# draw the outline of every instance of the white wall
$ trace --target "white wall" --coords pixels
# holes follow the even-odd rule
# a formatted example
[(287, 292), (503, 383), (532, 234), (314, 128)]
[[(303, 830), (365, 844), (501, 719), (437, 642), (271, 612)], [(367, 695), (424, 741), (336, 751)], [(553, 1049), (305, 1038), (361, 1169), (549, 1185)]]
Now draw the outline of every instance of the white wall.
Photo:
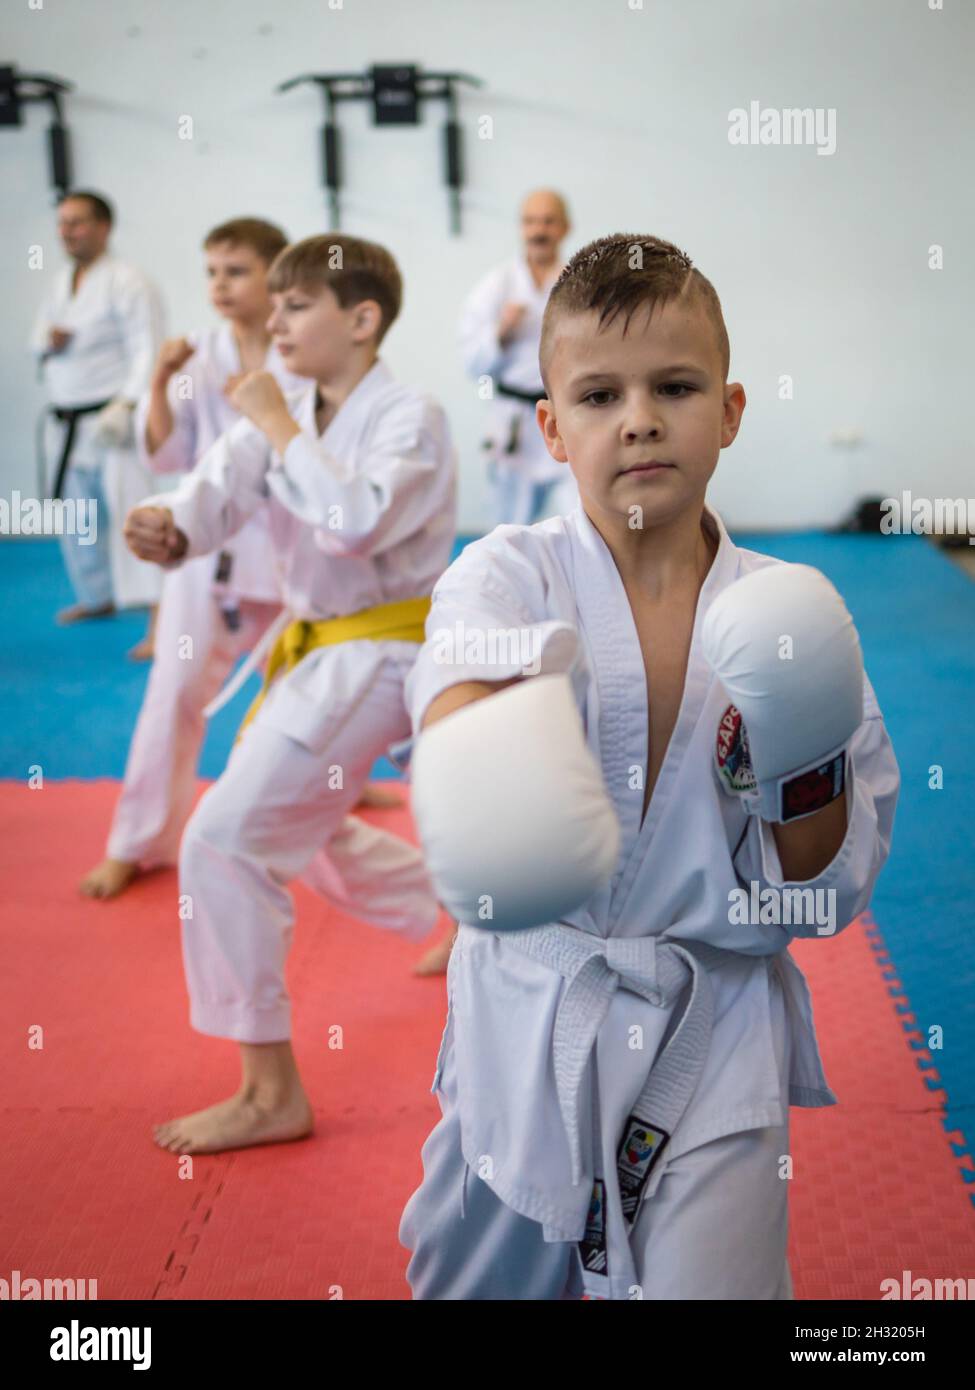
[[(105, 191), (119, 210), (114, 249), (147, 269), (166, 293), (170, 332), (207, 322), (198, 243), (209, 226), (234, 214), (263, 215), (280, 222), (294, 239), (327, 229), (316, 152), (322, 100), (311, 86), (277, 97), (275, 84), (304, 71), (359, 70), (374, 62), (417, 61), (430, 70), (460, 68), (486, 79), (487, 87), (462, 99), (467, 171), (463, 236), (450, 238), (440, 167), (442, 103), (428, 105), (421, 128), (373, 129), (367, 103), (341, 106), (348, 182), (342, 229), (387, 243), (405, 273), (405, 310), (383, 351), (393, 370), (435, 392), (448, 406), (462, 460), (462, 526), (476, 530), (485, 513), (478, 455), (479, 405), (453, 350), (457, 305), (473, 280), (514, 246), (517, 199), (538, 183), (565, 190), (576, 222), (567, 249), (614, 230), (649, 232), (676, 240), (714, 282), (723, 300), (732, 343), (732, 374), (744, 382), (750, 401), (739, 440), (722, 458), (711, 495), (732, 525), (791, 527), (832, 523), (861, 492), (975, 495), (971, 466), (972, 276), (975, 225), (972, 165), (975, 6), (968, 0), (945, 0), (942, 12), (922, 0), (642, 0), (509, 0), (347, 0), (337, 9), (324, 0), (5, 0), (5, 61), (72, 80), (78, 88), (67, 104), (77, 183)], [(22, 345), (46, 279), (60, 259), (46, 169), (45, 114), (37, 106), (22, 129), (0, 129), (4, 330), (0, 340), (0, 492), (33, 489), (33, 423), (42, 398)], [(837, 149), (826, 158), (810, 147), (729, 145), (729, 112), (754, 100), (764, 107), (835, 107)], [(855, 451), (828, 445), (829, 432), (853, 427), (864, 437)], [(27, 270), (28, 246), (45, 246), (46, 270)], [(928, 246), (944, 246), (944, 270), (928, 269)], [(493, 117), (494, 139), (477, 139), (477, 117)], [(196, 138), (178, 139), (177, 120), (192, 115)], [(794, 400), (777, 397), (781, 374), (794, 377)]]

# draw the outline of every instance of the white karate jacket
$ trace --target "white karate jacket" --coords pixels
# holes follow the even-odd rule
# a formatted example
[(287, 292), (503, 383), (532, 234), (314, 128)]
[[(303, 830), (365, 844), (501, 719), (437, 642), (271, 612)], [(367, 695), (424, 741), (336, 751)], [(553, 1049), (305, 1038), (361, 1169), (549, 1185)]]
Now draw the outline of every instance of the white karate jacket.
[[(595, 1169), (614, 1151), (639, 1095), (684, 1012), (685, 996), (672, 997), (675, 959), (655, 963), (648, 937), (693, 951), (702, 942), (732, 953), (704, 971), (712, 990), (695, 978), (695, 1009), (707, 994), (706, 1022), (688, 1032), (705, 1040), (699, 1078), (669, 1140), (668, 1158), (742, 1129), (783, 1124), (787, 1105), (822, 1107), (837, 1102), (822, 1069), (807, 983), (786, 949), (793, 936), (818, 936), (817, 928), (733, 924), (728, 895), (755, 879), (761, 889), (784, 884), (772, 832), (719, 786), (713, 763), (717, 726), (729, 700), (701, 655), (702, 618), (716, 595), (741, 575), (779, 560), (734, 546), (717, 514), (707, 508), (704, 520), (720, 544), (699, 596), (681, 710), (641, 829), (642, 783), (634, 787), (633, 770), (645, 768), (648, 731), (645, 672), (632, 612), (611, 553), (579, 505), (572, 514), (527, 527), (503, 526), (469, 546), (437, 583), (424, 646), (405, 688), (416, 731), (433, 697), (458, 681), (503, 679), (523, 673), (524, 648), (509, 663), (466, 661), (469, 651), (455, 643), (459, 659), (447, 665), (437, 631), (524, 628), (537, 638), (540, 673), (569, 672), (587, 734), (621, 825), (622, 849), (612, 880), (563, 921), (584, 932), (562, 934), (610, 959), (594, 992), (568, 987), (573, 965), (564, 953), (560, 971), (508, 935), (472, 926), (461, 927), (448, 972), (448, 1014), (434, 1088), (448, 1047), (455, 1048), (464, 1157), (511, 1208), (543, 1224), (546, 1240), (578, 1240), (583, 1236)], [(836, 858), (809, 887), (835, 890), (838, 930), (865, 909), (889, 846), (900, 776), (873, 689), (865, 680), (863, 722), (851, 742), (848, 833)], [(779, 1077), (770, 1023), (770, 973), (775, 970), (783, 986), (791, 1044), (791, 1074)], [(656, 1002), (633, 990), (619, 974), (632, 966)], [(670, 1070), (679, 1091), (686, 1064)]]
[[(227, 401), (223, 390), (228, 377), (242, 371), (237, 345), (230, 324), (224, 324), (194, 335), (195, 353), (168, 382), (167, 395), (173, 418), (173, 430), (160, 447), (151, 455), (146, 447), (145, 430), (149, 404), (148, 390), (140, 397), (135, 422), (136, 442), (142, 464), (158, 474), (185, 473), (225, 433), (241, 420), (241, 414)], [(237, 597), (262, 602), (281, 603), (281, 587), (277, 573), (277, 563), (265, 509), (260, 506), (241, 530), (223, 548), (233, 557), (227, 587)], [(266, 357), (265, 368), (273, 374), (285, 392), (301, 392), (309, 383), (288, 370), (272, 344)]]
[[(248, 419), (241, 420), (212, 446), (174, 491), (146, 499), (144, 504), (168, 507), (189, 542), (186, 559), (219, 549), (264, 504), (280, 571), (285, 611), (281, 619), (321, 620), (404, 599), (427, 596), (449, 559), (455, 533), (456, 465), (445, 414), (432, 398), (396, 382), (386, 364), (379, 359), (353, 390), (320, 437), (315, 430), (315, 384), (289, 398), (289, 408), (303, 432), (291, 440), (281, 457)], [(363, 640), (316, 648), (276, 683), (279, 687), (261, 716), (315, 753), (322, 750), (389, 653), (399, 661), (416, 653), (414, 643)]]
[[(464, 370), (472, 377), (489, 376), (517, 389), (533, 391), (540, 386), (538, 358), (543, 313), (553, 281), (538, 288), (523, 256), (517, 256), (494, 268), (474, 287), (462, 306), (459, 328), (459, 341)], [(505, 469), (516, 469), (536, 483), (563, 479), (568, 469), (550, 457), (538, 428), (533, 405), (495, 393), (487, 410), (487, 433), (490, 459)], [(510, 301), (529, 306), (510, 342), (503, 349), (497, 341), (497, 327), (503, 306)], [(518, 443), (513, 453), (505, 453), (513, 420), (518, 419)]]
[(64, 351), (46, 357), (43, 374), (51, 403), (63, 407), (81, 405), (117, 397), (136, 402), (148, 386), (162, 334), (162, 311), (157, 291), (139, 269), (105, 252), (89, 268), (76, 295), (70, 294), (75, 265), (62, 266), (36, 317), (31, 336), (31, 347), (37, 355), (45, 353), (49, 328), (61, 326), (74, 334)]

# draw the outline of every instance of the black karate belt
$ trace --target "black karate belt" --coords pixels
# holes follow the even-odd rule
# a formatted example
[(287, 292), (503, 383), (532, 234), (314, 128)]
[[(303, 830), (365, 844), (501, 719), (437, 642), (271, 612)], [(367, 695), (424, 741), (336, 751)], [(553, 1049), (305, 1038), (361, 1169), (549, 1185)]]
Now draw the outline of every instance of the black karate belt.
[(50, 407), (51, 412), (59, 422), (67, 425), (65, 433), (52, 494), (53, 499), (60, 499), (75, 440), (78, 419), (82, 416), (98, 412), (110, 403), (110, 398), (99, 402), (79, 406), (65, 407)]
[[(534, 406), (537, 400), (545, 397), (545, 389), (541, 385), (537, 390), (529, 391), (509, 386), (499, 380), (496, 384), (496, 389), (499, 395)], [(518, 451), (521, 429), (522, 417), (516, 414), (511, 421), (509, 431), (509, 436), (503, 447), (503, 452), (510, 455)]]
[(539, 386), (537, 390), (529, 391), (509, 386), (502, 382), (496, 382), (496, 389), (498, 394), (533, 405), (540, 399), (544, 399), (547, 395), (544, 386)]

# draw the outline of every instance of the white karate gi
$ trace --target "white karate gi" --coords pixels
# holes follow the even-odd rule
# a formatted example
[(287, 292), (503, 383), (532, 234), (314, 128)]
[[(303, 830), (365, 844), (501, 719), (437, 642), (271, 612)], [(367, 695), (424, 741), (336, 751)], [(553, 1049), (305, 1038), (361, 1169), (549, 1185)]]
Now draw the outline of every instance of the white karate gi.
[[(714, 511), (705, 515), (720, 544), (699, 597), (680, 712), (642, 825), (642, 778), (648, 741), (645, 671), (633, 615), (611, 553), (580, 507), (570, 515), (528, 528), (503, 527), (468, 547), (437, 584), (424, 647), (406, 686), (416, 728), (433, 697), (460, 680), (500, 680), (523, 673), (518, 663), (444, 664), (434, 634), (465, 623), (465, 654), (480, 658), (470, 636), (478, 630), (528, 629), (537, 637), (541, 673), (570, 671), (587, 735), (620, 822), (623, 846), (612, 880), (561, 924), (513, 935), (462, 925), (448, 971), (448, 1017), (434, 1080), (444, 1116), (423, 1147), (424, 1180), (404, 1211), (400, 1240), (414, 1252), (408, 1273), (416, 1298), (560, 1298), (586, 1289), (600, 1298), (791, 1298), (786, 1258), (787, 1203), (777, 1159), (788, 1152), (788, 1107), (833, 1105), (817, 1046), (808, 987), (786, 948), (791, 936), (816, 936), (815, 926), (733, 925), (729, 894), (745, 883), (783, 887), (773, 831), (720, 788), (713, 765), (717, 725), (729, 701), (701, 655), (701, 624), (713, 598), (742, 574), (779, 561), (735, 547)], [(847, 837), (832, 863), (808, 887), (835, 891), (839, 929), (864, 909), (888, 850), (900, 777), (873, 690), (865, 680), (864, 719), (850, 746)], [(649, 1175), (628, 1240), (621, 1216), (615, 1157), (632, 1114), (670, 1134)], [(575, 1244), (584, 1236), (595, 1176), (605, 1181), (608, 1273), (583, 1272)]]
[[(550, 290), (561, 268), (539, 289), (524, 258), (518, 256), (496, 267), (476, 285), (462, 306), (459, 331), (461, 355), (465, 371), (474, 378), (490, 376), (496, 386), (488, 408), (487, 432), (484, 443), (494, 498), (494, 523), (530, 524), (542, 516), (570, 511), (579, 496), (569, 467), (551, 458), (537, 423), (534, 404), (499, 394), (497, 382), (544, 397), (538, 363), (542, 318)], [(498, 325), (504, 305), (509, 302), (526, 304), (526, 311), (508, 344), (502, 348), (498, 342)]]
[[(148, 386), (162, 334), (162, 311), (156, 290), (139, 269), (104, 252), (91, 266), (72, 295), (73, 263), (60, 269), (36, 319), (31, 337), (32, 350), (44, 360), (44, 377), (51, 406), (73, 407), (116, 398), (136, 402)], [(95, 442), (97, 414), (80, 416), (63, 490), (64, 499), (90, 498), (97, 502), (98, 534), (95, 544), (80, 545), (76, 536), (61, 536), (62, 555), (79, 603), (91, 609), (113, 601), (117, 607), (143, 606), (158, 601), (161, 579), (158, 567), (135, 558), (121, 537), (124, 517), (150, 487), (150, 478), (134, 447), (105, 447)], [(53, 484), (67, 426), (48, 413), (43, 430), (47, 488)], [(49, 330), (54, 326), (70, 330), (73, 336), (63, 351), (45, 357)]]
[[(229, 557), (229, 577), (216, 587), (217, 555), (200, 556), (164, 574), (155, 641), (155, 656), (128, 755), (125, 777), (108, 840), (108, 857), (149, 867), (176, 862), (179, 841), (195, 796), (197, 764), (206, 729), (203, 709), (216, 695), (239, 657), (254, 647), (282, 608), (281, 586), (265, 507), (260, 507), (222, 549)], [(140, 399), (135, 422), (137, 447), (142, 465), (159, 474), (183, 474), (242, 418), (223, 393), (226, 378), (243, 370), (232, 327), (226, 323), (195, 336), (196, 352), (170, 380), (167, 390), (174, 430), (154, 453), (149, 454), (144, 436), (149, 406), (149, 392)], [(272, 345), (264, 364), (287, 393), (302, 389), (308, 382), (288, 370)]]
[[(375, 758), (410, 729), (401, 688), (418, 649), (413, 641), (355, 640), (314, 649), (291, 671), (278, 676), (216, 785), (207, 792), (186, 826), (180, 853), (181, 892), (192, 900), (192, 918), (183, 921), (183, 950), (191, 1001), (191, 1022), (199, 1031), (253, 1043), (285, 1040), (290, 1036), (290, 1006), (284, 984), (284, 965), (293, 925), (293, 903), (285, 885), (304, 872), (321, 846), (334, 866), (332, 889), (352, 897), (355, 914), (419, 940), (430, 931), (440, 912), (418, 850), (371, 827), (347, 823), (346, 814), (357, 801)], [(319, 439), (315, 427), (314, 384), (288, 401), (301, 432), (279, 457), (246, 419), (221, 438), (173, 492), (148, 502), (168, 506), (189, 542), (189, 558), (218, 550), (261, 505), (266, 507), (281, 574), (286, 616), (315, 622), (430, 593), (450, 554), (455, 528), (455, 464), (444, 412), (432, 399), (395, 382), (384, 362), (378, 360), (355, 388)], [(364, 859), (383, 870), (380, 879), (357, 870)]]

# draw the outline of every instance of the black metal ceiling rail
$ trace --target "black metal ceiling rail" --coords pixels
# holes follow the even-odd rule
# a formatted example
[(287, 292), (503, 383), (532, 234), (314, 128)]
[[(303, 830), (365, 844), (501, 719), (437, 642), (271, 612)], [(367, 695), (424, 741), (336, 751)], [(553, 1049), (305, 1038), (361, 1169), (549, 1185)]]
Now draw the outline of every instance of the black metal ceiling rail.
[(73, 90), (73, 84), (47, 75), (18, 73), (14, 65), (0, 65), (0, 126), (21, 126), (23, 122), (22, 106), (26, 103), (39, 101), (49, 103), (53, 113), (52, 123), (48, 128), (49, 176), (51, 184), (62, 197), (71, 186), (71, 166), (69, 132), (63, 120), (61, 96)]
[(416, 125), (420, 123), (420, 102), (440, 98), (447, 102), (447, 119), (443, 128), (443, 172), (450, 202), (450, 231), (455, 235), (460, 233), (460, 193), (463, 183), (462, 158), (462, 130), (458, 118), (457, 84), (464, 83), (477, 87), (485, 85), (481, 80), (462, 72), (422, 73), (415, 64), (375, 65), (364, 73), (304, 74), (280, 84), (276, 89), (280, 94), (304, 83), (314, 83), (321, 89), (325, 104), (325, 122), (321, 130), (322, 184), (327, 189), (332, 230), (339, 230), (342, 169), (340, 131), (336, 118), (336, 105), (343, 101), (372, 100), (375, 125)]

